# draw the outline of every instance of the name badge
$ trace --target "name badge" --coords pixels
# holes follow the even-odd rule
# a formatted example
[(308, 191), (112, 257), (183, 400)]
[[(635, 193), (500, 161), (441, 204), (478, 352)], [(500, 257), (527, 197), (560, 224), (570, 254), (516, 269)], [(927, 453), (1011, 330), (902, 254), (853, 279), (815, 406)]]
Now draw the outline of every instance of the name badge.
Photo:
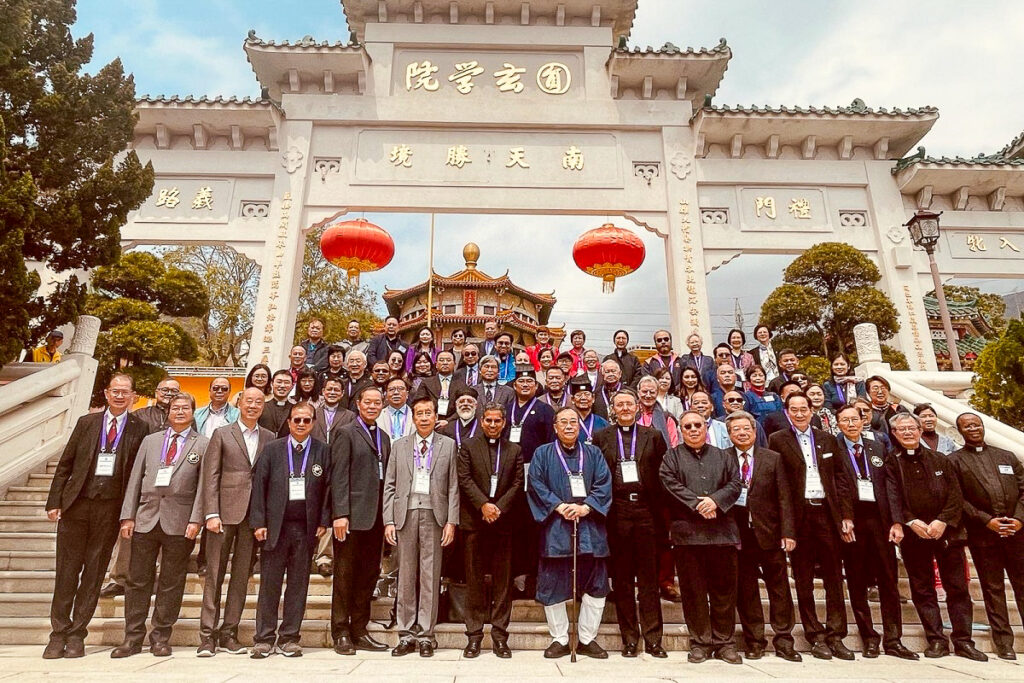
[(582, 475), (570, 475), (569, 478), (571, 494), (573, 498), (586, 498), (587, 495), (584, 480)]
[(437, 414), (442, 417), (448, 413), (449, 403), (449, 399), (438, 399)]
[(430, 491), (430, 471), (423, 469), (416, 469), (414, 477), (414, 484), (413, 493), (427, 495)]
[(831, 452), (827, 452), (822, 454), (822, 458), (825, 459), (831, 458), (833, 455), (833, 453)]
[(293, 477), (289, 479), (289, 501), (301, 501), (305, 500), (305, 477)]
[(519, 443), (521, 439), (521, 433), (522, 429), (521, 426), (511, 426), (510, 431), (509, 437), (509, 441), (513, 443)]
[(95, 472), (95, 476), (104, 477), (108, 477), (113, 476), (114, 472), (115, 458), (116, 457), (114, 453), (104, 452), (99, 452)]
[(775, 401), (775, 397), (773, 396), (766, 396), (762, 399), (766, 402), (770, 402), (774, 403)]
[(875, 440), (875, 436), (873, 432), (869, 431), (863, 431), (861, 435), (864, 439), (870, 440), (873, 441)]
[(748, 489), (745, 485), (741, 490), (740, 494), (735, 504), (741, 506), (747, 506), (747, 501)]
[(528, 479), (529, 473), (530, 463), (524, 463), (523, 468), (524, 466), (524, 491), (528, 491)]
[(806, 475), (805, 488), (805, 498), (815, 500), (824, 499), (825, 495), (820, 475), (817, 470), (809, 470)]
[(1012, 466), (1007, 464), (998, 464), (998, 470), (1000, 474), (1005, 474), (1010, 475), (1014, 474)]
[(383, 462), (379, 460), (378, 463), (378, 469), (379, 479), (382, 480), (384, 479), (384, 473)]
[(859, 501), (870, 502), (875, 502), (875, 496), (873, 484), (870, 480), (859, 479), (857, 480), (858, 494)]
[(158, 470), (155, 482), (155, 486), (160, 487), (165, 487), (169, 485), (174, 468), (170, 465), (165, 467), (160, 467)]
[(620, 463), (621, 467), (622, 477), (624, 483), (636, 483), (639, 481), (636, 461), (630, 460), (625, 460)]
[(490, 477), (490, 487), (488, 496), (491, 498), (495, 497), (498, 481), (498, 476), (493, 473)]

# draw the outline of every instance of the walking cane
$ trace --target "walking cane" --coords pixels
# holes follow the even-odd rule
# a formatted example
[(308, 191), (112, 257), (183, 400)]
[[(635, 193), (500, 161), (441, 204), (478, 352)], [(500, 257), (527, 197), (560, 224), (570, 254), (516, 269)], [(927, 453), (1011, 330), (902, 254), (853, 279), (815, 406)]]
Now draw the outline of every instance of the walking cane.
[(573, 552), (572, 585), (571, 604), (572, 616), (570, 638), (570, 644), (571, 662), (576, 662), (577, 658), (576, 653), (578, 641), (578, 620), (576, 603), (577, 587), (577, 550), (578, 518), (573, 520), (573, 529), (572, 538)]

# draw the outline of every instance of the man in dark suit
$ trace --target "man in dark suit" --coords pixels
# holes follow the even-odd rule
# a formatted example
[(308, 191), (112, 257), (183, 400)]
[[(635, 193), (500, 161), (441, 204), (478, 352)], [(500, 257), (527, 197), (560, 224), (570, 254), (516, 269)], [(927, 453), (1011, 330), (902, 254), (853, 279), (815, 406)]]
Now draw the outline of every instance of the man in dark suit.
[(919, 657), (902, 644), (902, 611), (898, 589), (898, 578), (894, 544), (890, 536), (892, 521), (885, 485), (885, 463), (887, 456), (881, 442), (864, 438), (863, 431), (866, 426), (856, 406), (851, 404), (843, 407), (836, 414), (841, 433), (838, 439), (840, 464), (844, 467), (847, 478), (855, 484), (848, 493), (851, 497), (849, 504), (854, 512), (854, 530), (843, 536), (842, 553), (849, 594), (849, 600), (863, 645), (863, 655), (868, 658), (879, 657), (880, 637), (874, 628), (867, 593), (869, 576), (876, 578), (881, 606), (885, 654), (914, 661)]
[(371, 338), (365, 356), (366, 361), (370, 366), (379, 361), (387, 361), (391, 352), (400, 351), (404, 357), (409, 347), (398, 335), (399, 322), (397, 317), (390, 315), (385, 318), (384, 332)]
[[(260, 388), (250, 387), (243, 391), (239, 401), (240, 416), (238, 421), (215, 430), (202, 462), (200, 484), (207, 539), (207, 569), (203, 589), (203, 602), (200, 620), (200, 645), (196, 656), (203, 657), (213, 656), (218, 649), (234, 654), (244, 654), (247, 650), (237, 640), (238, 627), (245, 604), (248, 582), (255, 557), (255, 541), (249, 519), (249, 505), (252, 489), (252, 471), (262, 452), (276, 436), (269, 430), (259, 426), (258, 421), (264, 407), (265, 398)], [(222, 587), (229, 560), (232, 568), (223, 620), (218, 629)]]
[(458, 366), (455, 372), (455, 377), (468, 386), (474, 386), (478, 384), (480, 380), (480, 366), (479, 368), (480, 352), (477, 344), (467, 343), (463, 348)]
[(776, 655), (788, 661), (799, 662), (803, 658), (795, 651), (792, 631), (796, 620), (787, 569), (786, 553), (794, 551), (796, 534), (791, 491), (779, 454), (766, 448), (756, 447), (756, 418), (744, 411), (734, 411), (725, 420), (732, 446), (729, 450), (736, 455), (742, 487), (740, 497), (730, 512), (739, 529), (741, 545), (738, 558), (737, 607), (745, 643), (745, 658), (754, 660), (762, 658), (767, 642), (764, 632), (764, 615), (757, 577), (762, 576), (768, 593), (770, 618)]
[(44, 659), (83, 657), (87, 627), (95, 611), (104, 574), (118, 534), (119, 517), (127, 483), (140, 443), (148, 433), (148, 425), (127, 412), (133, 397), (134, 380), (127, 374), (114, 374), (104, 392), (107, 408), (101, 413), (87, 414), (79, 419), (58, 463), (46, 502), (46, 512), (50, 521), (57, 522), (55, 581), (50, 613), (52, 631), (43, 655)]
[(779, 365), (779, 375), (769, 382), (768, 390), (781, 396), (781, 391), (783, 384), (791, 381), (791, 376), (798, 371), (799, 363), (799, 358), (794, 350), (786, 348), (780, 351), (778, 355)]
[[(792, 427), (775, 432), (769, 436), (769, 448), (779, 453), (792, 490), (796, 528), (796, 546), (791, 555), (791, 559), (801, 621), (813, 656), (820, 659), (838, 658), (852, 661), (854, 655), (841, 641), (847, 627), (840, 561), (840, 533), (849, 534), (853, 528), (853, 513), (848, 490), (851, 485), (842, 467), (836, 465), (837, 455), (841, 455), (834, 437), (812, 426), (810, 402), (802, 392), (791, 392), (785, 400), (785, 409)], [(820, 562), (826, 597), (826, 625), (821, 625), (816, 612), (813, 582), (815, 562)]]
[(290, 409), (293, 402), (289, 397), (294, 383), (290, 372), (285, 369), (274, 372), (271, 382), (272, 395), (266, 404), (259, 420), (259, 424), (278, 436), (282, 429), (287, 429), (286, 425)]
[(135, 411), (133, 415), (147, 424), (149, 433), (164, 430), (168, 427), (168, 411), (170, 400), (180, 392), (180, 385), (178, 381), (170, 377), (165, 377), (158, 383), (155, 393), (155, 403)]
[(890, 419), (889, 428), (895, 442), (893, 452), (886, 468), (886, 485), (893, 524), (890, 532), (894, 541), (900, 542), (902, 556), (910, 584), (911, 596), (928, 640), (925, 657), (934, 659), (949, 655), (949, 646), (938, 605), (934, 569), (936, 565), (946, 595), (954, 652), (958, 656), (977, 661), (986, 661), (988, 656), (977, 650), (971, 637), (973, 608), (965, 571), (965, 554), (966, 534), (963, 524), (963, 498), (954, 466), (948, 458), (927, 448), (921, 441), (922, 428), (919, 417), (905, 412), (899, 412)]
[(167, 432), (153, 433), (143, 440), (131, 472), (121, 511), (120, 536), (131, 540), (131, 555), (125, 599), (125, 634), (123, 643), (111, 651), (111, 658), (123, 658), (138, 654), (146, 634), (146, 622), (155, 580), (157, 560), (161, 556), (159, 582), (149, 638), (153, 656), (169, 656), (172, 651), (169, 643), (171, 632), (180, 612), (189, 558), (202, 525), (202, 500), (198, 493), (202, 458), (209, 441), (191, 428), (195, 406), (194, 397), (181, 392), (170, 401)]
[[(769, 437), (775, 432), (791, 430), (791, 424), (787, 413), (783, 410), (778, 410), (768, 414), (764, 419), (762, 424), (765, 434)], [(779, 396), (783, 403), (790, 394), (803, 392), (797, 382), (786, 381), (781, 384)], [(820, 419), (816, 414), (811, 419), (811, 426), (818, 430), (822, 428)]]
[[(341, 401), (341, 407), (348, 408), (356, 396), (364, 386), (371, 385), (375, 383), (368, 369), (367, 356), (360, 351), (353, 349), (348, 352), (345, 360), (348, 378), (344, 386), (344, 395)], [(386, 382), (386, 375), (381, 374), (381, 379)]]
[[(292, 405), (288, 419), (289, 436), (270, 442), (258, 461), (254, 472), (250, 516), (256, 540), (263, 543), (261, 551), (261, 581), (257, 605), (255, 642), (252, 657), (261, 660), (274, 652), (275, 644), (286, 657), (301, 656), (300, 631), (306, 604), (309, 579), (309, 564), (317, 538), (325, 534), (329, 523), (328, 497), (331, 460), (327, 445), (310, 437), (316, 412), (308, 402)], [(283, 617), (278, 630), (278, 611), (286, 572), (288, 583), (284, 598)]]
[(675, 391), (680, 387), (682, 371), (684, 367), (683, 360), (673, 351), (671, 334), (667, 330), (661, 329), (654, 332), (654, 341), (656, 352), (643, 366), (643, 374), (653, 375), (658, 369), (666, 369), (670, 372), (672, 381), (670, 391)]
[(383, 483), (392, 441), (376, 421), (383, 408), (383, 396), (376, 387), (364, 387), (352, 405), (359, 411), (356, 420), (344, 427), (332, 443), (331, 502), (335, 567), (332, 595), (331, 628), (335, 653), (352, 656), (357, 650), (384, 651), (388, 646), (371, 637), (367, 631), (374, 589), (380, 571), (383, 541)]
[(496, 402), (504, 405), (508, 408), (515, 401), (515, 392), (511, 386), (498, 383), (500, 368), (499, 361), (496, 356), (485, 356), (479, 361), (480, 371), (480, 380), (476, 387), (478, 394), (478, 417), (482, 412), (482, 406), (489, 402)]
[(438, 421), (447, 421), (451, 419), (455, 411), (454, 392), (465, 383), (454, 377), (455, 356), (450, 350), (444, 350), (437, 353), (436, 364), (437, 374), (424, 379), (420, 385), (421, 389), (426, 391), (438, 406)]
[(742, 660), (734, 645), (737, 580), (737, 546), (740, 540), (736, 523), (728, 513), (738, 499), (741, 489), (737, 459), (729, 452), (707, 443), (707, 425), (703, 416), (694, 411), (685, 411), (680, 419), (683, 442), (667, 453), (658, 473), (667, 493), (667, 503), (671, 518), (670, 534), (680, 583), (683, 612), (690, 639), (689, 662), (701, 663), (711, 656), (731, 664), (741, 664)]
[(336, 439), (341, 429), (355, 420), (355, 413), (340, 404), (344, 394), (344, 388), (342, 380), (336, 379), (329, 379), (325, 382), (322, 392), (323, 403), (316, 410), (315, 420), (312, 433), (312, 437), (329, 445)]
[(614, 349), (612, 353), (604, 357), (603, 361), (613, 360), (620, 369), (619, 374), (621, 382), (627, 386), (634, 386), (636, 381), (643, 373), (643, 369), (637, 357), (628, 351), (629, 335), (625, 330), (617, 330), (613, 336)]
[(598, 386), (594, 388), (594, 399), (593, 412), (604, 419), (609, 420), (612, 413), (611, 404), (612, 396), (626, 385), (623, 380), (622, 370), (617, 360), (605, 358), (600, 367), (601, 380)]
[[(460, 526), (465, 534), (465, 570), (468, 593), (465, 620), (468, 643), (463, 654), (469, 658), (479, 657), (485, 622), (491, 623), (492, 650), (500, 658), (512, 657), (507, 641), (512, 602), (511, 597), (512, 579), (511, 575), (512, 541), (516, 522), (510, 513), (516, 504), (521, 502), (524, 477), (520, 447), (501, 437), (506, 421), (505, 406), (494, 402), (484, 407), (479, 435), (464, 439), (458, 453), (457, 469), (460, 493)], [(487, 573), (492, 577), (493, 600), (488, 602), (485, 581)]]
[(612, 503), (607, 524), (611, 556), (611, 570), (617, 618), (625, 657), (636, 657), (641, 634), (646, 654), (661, 658), (668, 657), (662, 645), (663, 625), (658, 581), (659, 541), (666, 533), (662, 517), (659, 469), (667, 448), (662, 435), (655, 429), (634, 424), (639, 404), (634, 391), (626, 389), (611, 394), (611, 406), (618, 426), (608, 426), (596, 432), (592, 444), (600, 449), (612, 474)]
[(1014, 636), (1010, 625), (1004, 576), (1010, 579), (1019, 613), (1024, 614), (1024, 535), (1020, 532), (1024, 524), (1024, 468), (1017, 454), (985, 443), (985, 425), (975, 413), (964, 413), (957, 418), (956, 425), (965, 442), (965, 446), (951, 455), (963, 494), (963, 512), (968, 542), (981, 585), (985, 608), (992, 631), (995, 651), (1001, 659), (1012, 660), (1017, 659), (1013, 647)]

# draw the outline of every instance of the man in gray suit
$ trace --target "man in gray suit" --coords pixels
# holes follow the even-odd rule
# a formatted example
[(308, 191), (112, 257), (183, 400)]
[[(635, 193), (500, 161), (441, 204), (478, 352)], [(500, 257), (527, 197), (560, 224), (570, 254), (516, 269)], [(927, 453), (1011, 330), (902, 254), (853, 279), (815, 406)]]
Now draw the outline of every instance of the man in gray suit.
[(438, 416), (433, 399), (425, 394), (414, 399), (412, 405), (415, 433), (395, 441), (387, 465), (383, 497), (383, 515), (385, 539), (399, 550), (399, 574), (397, 604), (397, 623), (401, 639), (392, 656), (403, 656), (417, 649), (422, 657), (433, 656), (433, 634), (436, 623), (441, 571), (442, 548), (453, 542), (459, 518), (459, 495), (455, 441), (434, 431)]
[[(337, 378), (327, 378), (322, 389), (323, 404), (315, 409), (315, 418), (311, 434), (313, 438), (323, 442), (329, 446), (338, 438), (342, 428), (355, 421), (355, 413), (340, 404), (345, 394), (343, 382)], [(317, 571), (321, 576), (328, 577), (333, 575), (334, 554), (331, 534), (325, 534), (317, 540), (318, 544), (313, 559)]]
[[(201, 643), (197, 651), (198, 657), (211, 657), (219, 649), (234, 654), (245, 654), (246, 648), (237, 641), (237, 630), (245, 602), (249, 577), (254, 558), (255, 543), (248, 515), (252, 484), (252, 470), (265, 446), (277, 437), (269, 430), (258, 425), (258, 421), (266, 400), (261, 388), (251, 387), (243, 391), (239, 401), (240, 416), (237, 422), (215, 429), (201, 464), (200, 489), (207, 533), (207, 571), (204, 582), (200, 629)], [(233, 564), (223, 620), (218, 630), (217, 625), (220, 611), (222, 586), (229, 558)]]
[(171, 400), (168, 413), (169, 427), (164, 431), (151, 434), (143, 440), (133, 467), (121, 512), (121, 536), (131, 540), (131, 554), (125, 603), (125, 637), (123, 643), (111, 652), (111, 658), (123, 658), (139, 653), (146, 633), (145, 623), (153, 590), (158, 555), (162, 554), (160, 576), (150, 635), (150, 652), (156, 656), (169, 656), (171, 631), (180, 611), (189, 557), (202, 524), (202, 500), (198, 495), (201, 461), (209, 442), (191, 428), (196, 403), (190, 394), (180, 393)]

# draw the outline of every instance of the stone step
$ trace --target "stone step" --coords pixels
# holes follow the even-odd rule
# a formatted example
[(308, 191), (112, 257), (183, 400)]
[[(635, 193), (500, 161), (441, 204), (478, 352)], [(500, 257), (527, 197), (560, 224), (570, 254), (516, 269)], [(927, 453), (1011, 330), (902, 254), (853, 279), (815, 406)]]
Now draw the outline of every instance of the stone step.
[[(47, 642), (50, 626), (49, 618), (0, 618), (0, 645), (27, 644), (43, 645)], [(526, 623), (512, 622), (509, 628), (509, 644), (513, 650), (543, 650), (551, 641), (544, 623)], [(123, 641), (123, 620), (116, 618), (95, 618), (90, 624), (87, 644), (114, 646)], [(329, 620), (307, 619), (302, 624), (302, 644), (307, 647), (327, 647), (331, 645)], [(174, 627), (171, 638), (171, 644), (184, 650), (193, 649), (199, 644), (199, 624), (197, 619), (180, 619)], [(463, 649), (466, 639), (463, 624), (439, 624), (435, 631), (439, 649)], [(678, 623), (665, 623), (663, 643), (668, 651), (684, 651), (688, 646), (686, 627)], [(615, 651), (622, 647), (617, 625), (605, 624), (600, 627), (598, 641), (604, 648)], [(912, 650), (921, 652), (927, 645), (923, 631), (918, 625), (904, 628), (903, 643)], [(398, 634), (371, 622), (369, 630), (376, 638), (393, 646), (397, 643)], [(252, 620), (244, 620), (240, 626), (239, 639), (246, 644), (251, 644), (254, 627)], [(974, 638), (980, 650), (992, 652), (992, 644), (988, 632), (975, 632)], [(798, 626), (794, 632), (798, 650), (807, 650), (809, 646), (802, 636), (802, 629)], [(851, 649), (860, 650), (859, 638), (850, 635), (845, 642)], [(1017, 633), (1015, 644), (1017, 650), (1024, 649), (1024, 634)], [(490, 647), (489, 637), (485, 637), (484, 647)]]
[(33, 473), (28, 475), (27, 486), (40, 487), (49, 487), (53, 479), (53, 474), (45, 473)]
[(13, 515), (8, 510), (0, 511), (0, 532), (43, 532), (56, 530), (56, 523), (49, 521), (44, 512), (41, 516), (36, 517), (23, 514), (21, 515)]
[(0, 516), (22, 516), (28, 519), (39, 517), (46, 518), (46, 513), (44, 501), (26, 500), (5, 500), (0, 502)]
[(21, 550), (30, 551), (48, 551), (52, 554), (55, 549), (56, 534), (54, 530), (49, 532), (0, 532), (0, 552)]
[(49, 487), (39, 486), (10, 486), (6, 496), (6, 501), (37, 501), (40, 505), (44, 504), (48, 496), (49, 491)]

